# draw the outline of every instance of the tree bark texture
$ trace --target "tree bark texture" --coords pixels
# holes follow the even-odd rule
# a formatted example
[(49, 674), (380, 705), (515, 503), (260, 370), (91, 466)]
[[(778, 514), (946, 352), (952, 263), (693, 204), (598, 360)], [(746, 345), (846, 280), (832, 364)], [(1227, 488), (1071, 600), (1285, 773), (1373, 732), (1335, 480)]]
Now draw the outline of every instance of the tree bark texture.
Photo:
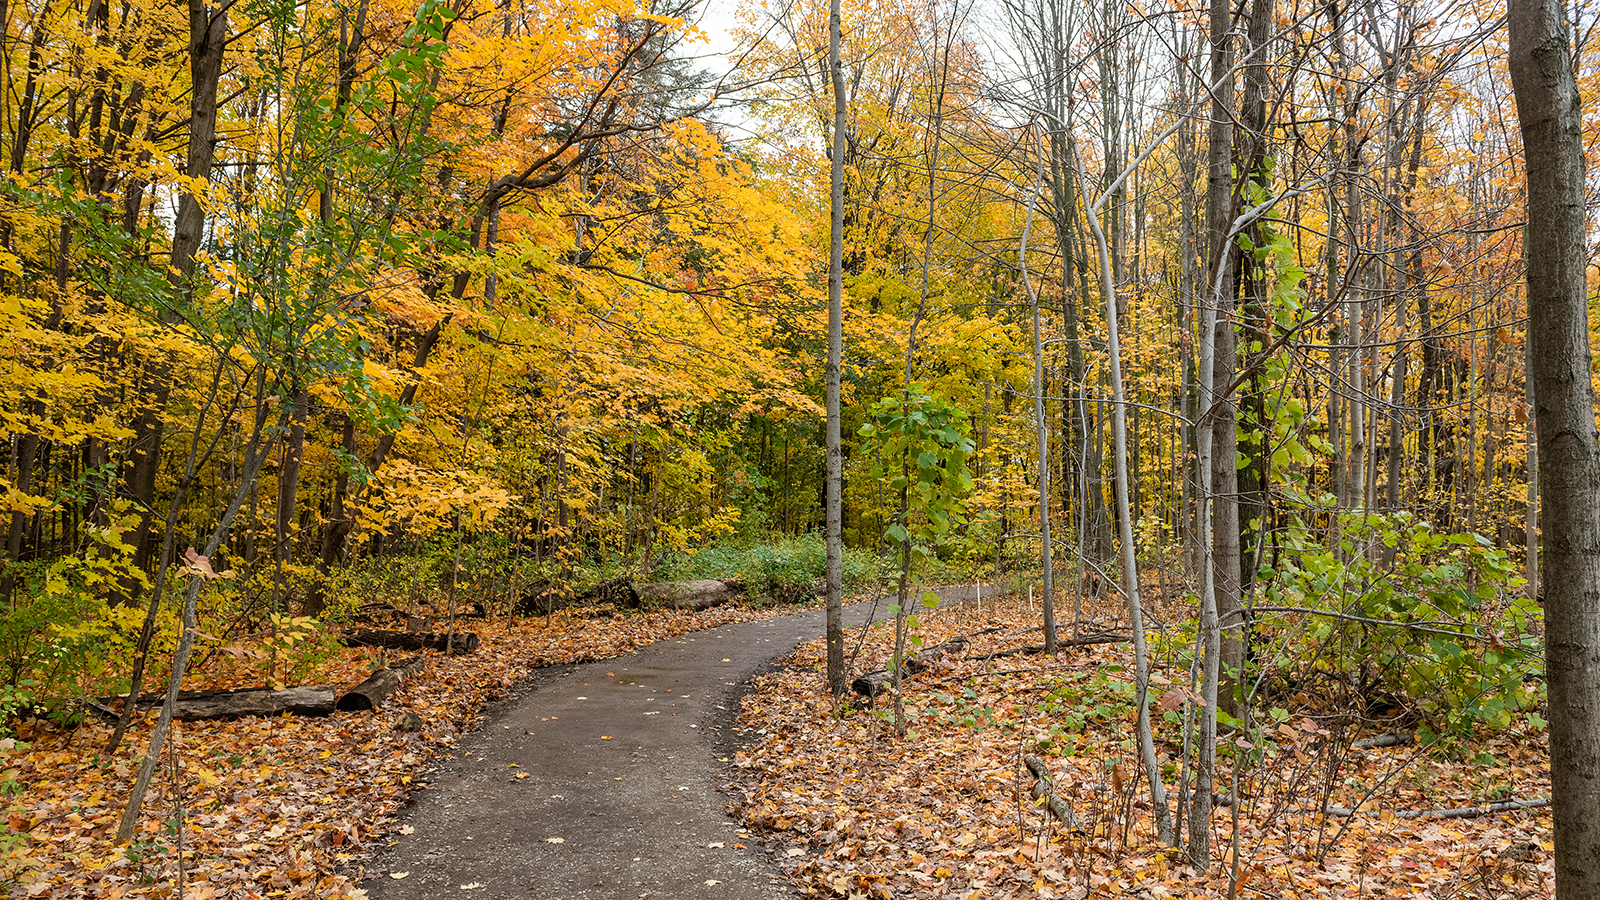
[(826, 619), (827, 683), (832, 696), (841, 697), (846, 689), (842, 604), (843, 600), (842, 509), (843, 480), (841, 423), (843, 238), (844, 234), (844, 156), (848, 142), (846, 138), (847, 116), (845, 87), (841, 57), (842, 31), (842, 0), (831, 0), (829, 24), (829, 71), (834, 104), (834, 119), (832, 131), (830, 190), (831, 221), (828, 316), (828, 359), (826, 369), (826, 474), (825, 497), (826, 589)]
[(1600, 896), (1600, 442), (1597, 438), (1586, 300), (1585, 189), (1581, 111), (1564, 8), (1557, 0), (1511, 0), (1509, 7), (1510, 67), (1524, 144), (1528, 189), (1526, 239), (1530, 351), (1541, 480), (1540, 494), (1546, 629), (1546, 649), (1557, 897), (1567, 900)]
[[(171, 717), (180, 720), (199, 720), (248, 716), (271, 716), (286, 713), (309, 716), (327, 716), (336, 709), (336, 690), (330, 686), (302, 686), (285, 689), (254, 688), (208, 691), (186, 691), (178, 693)], [(140, 697), (136, 708), (149, 709), (161, 705), (167, 695), (159, 694)]]

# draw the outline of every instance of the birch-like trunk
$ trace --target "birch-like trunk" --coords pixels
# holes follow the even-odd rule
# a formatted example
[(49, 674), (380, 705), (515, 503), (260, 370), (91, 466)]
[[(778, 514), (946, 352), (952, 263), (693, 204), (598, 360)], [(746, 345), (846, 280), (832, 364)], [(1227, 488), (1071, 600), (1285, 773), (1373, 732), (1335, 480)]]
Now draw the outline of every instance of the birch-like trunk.
[[(1096, 242), (1100, 264), (1100, 275), (1107, 327), (1107, 348), (1112, 404), (1113, 455), (1116, 509), (1121, 549), (1124, 589), (1135, 653), (1137, 728), (1141, 756), (1151, 788), (1151, 800), (1159, 841), (1170, 844), (1175, 841), (1174, 829), (1154, 745), (1149, 705), (1149, 662), (1144, 630), (1138, 570), (1131, 519), (1125, 394), (1121, 368), (1117, 305), (1107, 238), (1098, 220), (1098, 212), (1108, 195), (1085, 210), (1088, 223)], [(1084, 195), (1088, 196), (1087, 180), (1079, 162), (1078, 172)]]

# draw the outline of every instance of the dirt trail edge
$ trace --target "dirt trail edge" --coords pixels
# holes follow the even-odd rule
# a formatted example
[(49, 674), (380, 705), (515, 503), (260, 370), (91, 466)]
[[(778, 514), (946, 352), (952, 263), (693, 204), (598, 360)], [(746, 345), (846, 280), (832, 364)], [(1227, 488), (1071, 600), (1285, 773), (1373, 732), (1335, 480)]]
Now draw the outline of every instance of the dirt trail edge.
[[(536, 673), (529, 688), (458, 745), (454, 759), (442, 760), (404, 821), (414, 829), (372, 862), (363, 886), (374, 900), (469, 897), (615, 900), (640, 897), (766, 900), (787, 894), (776, 866), (754, 841), (741, 840), (718, 783), (726, 780), (727, 726), (749, 679), (804, 640), (822, 636), (823, 612), (818, 611), (690, 633), (605, 661)], [(846, 606), (847, 625), (864, 622), (872, 603)]]

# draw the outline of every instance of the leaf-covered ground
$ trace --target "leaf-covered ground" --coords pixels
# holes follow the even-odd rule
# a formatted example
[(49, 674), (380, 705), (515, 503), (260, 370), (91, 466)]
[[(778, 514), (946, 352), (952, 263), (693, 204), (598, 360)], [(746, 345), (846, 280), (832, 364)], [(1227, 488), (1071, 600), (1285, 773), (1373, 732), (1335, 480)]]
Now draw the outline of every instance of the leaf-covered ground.
[[(763, 677), (742, 708), (741, 723), (750, 742), (737, 757), (742, 797), (733, 804), (749, 828), (766, 839), (805, 894), (857, 898), (986, 897), (1228, 897), (1235, 809), (1218, 808), (1211, 823), (1212, 865), (1204, 872), (1155, 840), (1145, 784), (1137, 774), (1131, 694), (1131, 645), (1113, 644), (1067, 649), (1054, 661), (1040, 653), (1005, 653), (1041, 641), (1037, 610), (1011, 600), (935, 613), (917, 629), (925, 646), (973, 634), (964, 651), (907, 683), (909, 738), (898, 740), (885, 709), (836, 711), (822, 687), (820, 641), (806, 646), (782, 669)], [(1543, 733), (1515, 730), (1482, 736), (1452, 758), (1405, 746), (1356, 750), (1336, 719), (1302, 707), (1256, 747), (1261, 764), (1243, 779), (1238, 820), (1237, 896), (1276, 898), (1544, 898), (1553, 892), (1551, 821), (1547, 807), (1460, 818), (1413, 817), (1416, 812), (1470, 807), (1495, 800), (1548, 798), (1548, 765)], [(1080, 822), (1077, 830), (1046, 822), (1019, 764), (1023, 753), (1044, 758)], [(867, 639), (856, 671), (883, 664), (892, 646), (892, 628), (882, 626)], [(1187, 671), (1163, 670), (1157, 660), (1156, 681), (1187, 682)], [(1313, 810), (1359, 805), (1361, 816), (1325, 816)], [(1231, 785), (1231, 762), (1219, 764), (1219, 793)], [(1182, 746), (1161, 744), (1164, 761), (1181, 760)], [(1097, 627), (1114, 626), (1116, 614), (1108, 608)], [(1159, 733), (1176, 741), (1182, 728), (1167, 726)]]
[[(7, 741), (0, 753), (0, 785), (8, 791), (0, 882), (15, 896), (121, 898), (178, 896), (181, 845), (183, 898), (363, 897), (358, 887), (363, 860), (399, 827), (393, 816), (420, 785), (430, 758), (451, 752), (458, 736), (476, 726), (487, 706), (538, 667), (609, 658), (687, 632), (774, 613), (727, 606), (696, 613), (663, 611), (590, 618), (571, 612), (513, 622), (500, 619), (471, 624), (483, 642), (476, 653), (448, 658), (432, 653), (423, 672), (379, 712), (337, 713), (327, 718), (286, 717), (176, 723), (171, 749), (149, 792), (133, 844), (119, 847), (113, 839), (156, 714), (148, 714), (113, 758), (102, 754), (110, 729), (94, 722), (67, 732), (38, 721), (21, 722), (17, 741)], [(352, 686), (393, 658), (372, 649), (340, 653), (303, 682)], [(250, 679), (223, 661), (184, 684), (189, 689), (237, 686)]]

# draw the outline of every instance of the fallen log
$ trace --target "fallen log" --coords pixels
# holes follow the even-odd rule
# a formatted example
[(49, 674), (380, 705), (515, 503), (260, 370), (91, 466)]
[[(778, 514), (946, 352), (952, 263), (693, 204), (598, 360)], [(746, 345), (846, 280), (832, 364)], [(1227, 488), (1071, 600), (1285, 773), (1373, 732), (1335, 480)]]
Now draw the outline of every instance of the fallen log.
[[(1097, 632), (1072, 639), (1062, 639), (1058, 641), (1058, 648), (1077, 647), (1126, 642), (1131, 641), (1131, 635), (1111, 632)], [(1023, 654), (1033, 654), (1042, 653), (1046, 650), (1043, 645), (1028, 645), (999, 651), (987, 655), (967, 657), (968, 659), (985, 660)]]
[(1411, 734), (1389, 733), (1355, 741), (1351, 746), (1355, 749), (1376, 749), (1406, 744), (1411, 741)]
[(342, 711), (364, 711), (376, 709), (385, 699), (403, 687), (411, 675), (424, 664), (425, 658), (418, 656), (379, 670), (341, 696), (337, 701), (336, 708)]
[(459, 632), (451, 636), (444, 633), (424, 633), (363, 628), (344, 631), (339, 638), (346, 647), (379, 647), (412, 651), (429, 650), (445, 651), (448, 645), (453, 653), (460, 654), (473, 652), (480, 644), (478, 636), (470, 632)]
[(386, 602), (375, 602), (362, 605), (357, 609), (352, 619), (359, 622), (371, 622), (388, 621), (403, 618), (408, 614), (404, 611)]
[(611, 603), (620, 608), (637, 608), (640, 601), (630, 577), (624, 576), (595, 584), (581, 591), (575, 591), (572, 587), (544, 582), (533, 585), (517, 602), (513, 611), (520, 615), (544, 615), (564, 608)]
[(569, 587), (545, 582), (533, 584), (519, 599), (513, 609), (514, 614), (523, 615), (544, 615), (567, 607), (576, 603), (577, 594)]
[[(442, 618), (445, 614), (426, 604), (419, 605), (413, 610), (405, 610), (386, 603), (378, 602), (364, 605), (357, 610), (351, 621), (368, 624), (374, 624), (405, 621), (409, 626), (415, 622), (429, 622), (434, 619)], [(489, 618), (489, 611), (481, 601), (470, 601), (462, 604), (456, 613), (456, 618)]]
[(637, 584), (632, 586), (637, 596), (640, 608), (667, 608), (679, 610), (703, 610), (732, 601), (738, 597), (742, 590), (742, 584), (736, 579), (705, 579), (696, 581)]
[(595, 584), (579, 595), (596, 603), (611, 603), (620, 608), (636, 608), (639, 604), (639, 598), (631, 578), (624, 576)]
[(1052, 816), (1068, 828), (1077, 829), (1079, 824), (1072, 807), (1066, 800), (1053, 792), (1053, 780), (1047, 765), (1043, 760), (1032, 756), (1023, 756), (1023, 762), (1025, 767), (1035, 780), (1031, 790), (1032, 796), (1043, 801)]
[[(251, 716), (268, 716), (289, 713), (306, 716), (327, 716), (335, 710), (336, 690), (330, 686), (304, 686), (278, 690), (267, 688), (251, 688), (207, 691), (182, 691), (178, 694), (173, 717), (183, 720), (197, 720)], [(135, 702), (137, 710), (147, 710), (159, 707), (165, 702), (165, 693), (142, 694)], [(111, 703), (127, 702), (126, 696), (105, 698), (99, 703), (87, 704), (99, 714), (114, 713)]]
[[(1319, 812), (1330, 817), (1345, 818), (1361, 815), (1366, 816), (1390, 815), (1398, 819), (1452, 819), (1481, 817), (1506, 812), (1544, 808), (1550, 806), (1550, 798), (1536, 798), (1527, 800), (1507, 800), (1466, 807), (1417, 810), (1372, 810), (1348, 808), (1329, 805), (1322, 808)], [(1216, 794), (1213, 798), (1214, 805), (1226, 807), (1232, 806), (1235, 801), (1230, 795)], [(1313, 808), (1285, 807), (1282, 811), (1297, 814), (1314, 814), (1319, 811)]]
[[(967, 638), (955, 638), (944, 643), (924, 650), (906, 660), (900, 671), (902, 681), (927, 670), (941, 657), (965, 648), (968, 643)], [(888, 691), (893, 680), (890, 672), (886, 668), (865, 673), (853, 681), (851, 686), (853, 691), (870, 700)]]

